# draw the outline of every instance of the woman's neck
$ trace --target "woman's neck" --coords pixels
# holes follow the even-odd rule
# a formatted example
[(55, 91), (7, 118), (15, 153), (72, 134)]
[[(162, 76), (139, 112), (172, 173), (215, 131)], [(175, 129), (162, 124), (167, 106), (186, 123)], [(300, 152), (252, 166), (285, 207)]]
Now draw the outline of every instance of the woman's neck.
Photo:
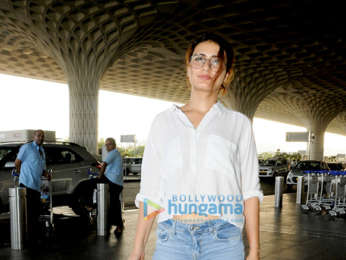
[(212, 106), (217, 102), (217, 95), (211, 95), (208, 93), (196, 93), (192, 91), (191, 94), (190, 100), (187, 103), (185, 107), (186, 110), (192, 110), (201, 112), (205, 112), (209, 111)]

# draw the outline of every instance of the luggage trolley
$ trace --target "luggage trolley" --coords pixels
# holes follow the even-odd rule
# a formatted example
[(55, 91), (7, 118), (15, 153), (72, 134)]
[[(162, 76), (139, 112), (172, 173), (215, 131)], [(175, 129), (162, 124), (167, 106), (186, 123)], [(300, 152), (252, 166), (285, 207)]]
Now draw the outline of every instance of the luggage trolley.
[(317, 171), (305, 171), (303, 172), (307, 174), (307, 192), (306, 203), (301, 206), (301, 209), (306, 212), (310, 210), (312, 210), (316, 212), (321, 212), (322, 209), (320, 205), (320, 200), (319, 195), (321, 187), (320, 182), (320, 180)]
[(328, 185), (330, 188), (331, 177), (328, 170), (324, 170), (320, 172), (319, 177), (320, 185), (319, 204), (322, 208), (323, 209), (327, 211), (331, 210), (334, 204), (334, 200), (331, 195), (330, 190), (328, 190)]
[(336, 216), (345, 216), (346, 214), (346, 172), (344, 171), (332, 171), (331, 170), (330, 175), (334, 177), (331, 182), (331, 187), (332, 195), (334, 195), (334, 204), (333, 208), (329, 212), (330, 215), (335, 217)]
[[(40, 196), (41, 202), (40, 223), (42, 224), (43, 222), (42, 230), (43, 231), (45, 236), (49, 237), (53, 234), (54, 228), (53, 214), (52, 193), (52, 185), (51, 183), (52, 171), (50, 168), (48, 171), (49, 176), (48, 178), (43, 176), (41, 178)], [(11, 174), (13, 178), (13, 186), (18, 188), (19, 184), (19, 172), (18, 174), (14, 168), (11, 172)]]
[(48, 171), (49, 177), (46, 177), (42, 176), (41, 179), (41, 213), (40, 218), (41, 224), (42, 222), (44, 226), (42, 227), (44, 232), (45, 236), (50, 237), (54, 231), (53, 207), (52, 194), (53, 190), (52, 189), (52, 180), (51, 182), (52, 175), (52, 171), (50, 168)]
[[(97, 185), (95, 185), (94, 189), (93, 187), (92, 198), (90, 208), (88, 211), (89, 217), (89, 223), (92, 224), (96, 223), (97, 215)], [(94, 171), (93, 168), (89, 168), (88, 170), (89, 180), (97, 179), (99, 175), (99, 173)]]

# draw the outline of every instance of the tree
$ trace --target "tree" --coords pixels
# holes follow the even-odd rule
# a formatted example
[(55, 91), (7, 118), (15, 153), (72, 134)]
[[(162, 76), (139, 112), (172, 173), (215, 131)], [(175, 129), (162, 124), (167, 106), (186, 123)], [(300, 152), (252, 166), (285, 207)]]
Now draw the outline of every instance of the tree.
[(269, 152), (264, 152), (258, 155), (259, 160), (260, 159), (266, 160), (273, 157), (273, 154)]
[(143, 145), (139, 145), (141, 146), (131, 146), (126, 148), (124, 147), (118, 147), (119, 152), (121, 153), (122, 157), (143, 157), (144, 150), (145, 146)]
[(100, 138), (100, 140), (99, 140), (97, 145), (97, 149), (100, 155), (102, 154), (102, 147), (104, 146), (105, 142), (104, 138)]

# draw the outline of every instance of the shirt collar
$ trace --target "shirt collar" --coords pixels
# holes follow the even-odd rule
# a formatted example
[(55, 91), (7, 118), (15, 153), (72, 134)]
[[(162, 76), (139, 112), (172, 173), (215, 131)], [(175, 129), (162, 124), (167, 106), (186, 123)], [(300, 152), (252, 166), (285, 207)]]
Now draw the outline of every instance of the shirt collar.
[[(223, 105), (218, 99), (217, 102), (214, 104), (213, 105), (210, 109), (209, 112), (212, 110), (216, 109), (219, 113), (220, 112), (222, 111), (224, 106)], [(173, 104), (171, 108), (171, 110), (176, 112), (177, 111), (181, 111), (182, 113), (180, 106), (176, 105), (178, 104)]]
[(40, 148), (40, 146), (34, 141), (33, 140), (33, 145), (38, 151)]
[[(222, 111), (223, 107), (222, 109), (223, 106), (220, 101), (217, 101), (210, 109), (206, 114), (200, 123), (198, 127), (199, 129), (207, 122), (203, 122), (206, 120), (209, 121), (210, 119), (210, 118), (215, 116), (216, 115), (220, 115)], [(178, 105), (174, 104), (171, 109), (171, 111), (175, 112), (185, 125), (189, 127), (194, 128), (194, 127), (186, 115), (181, 109)], [(206, 117), (209, 118), (209, 119), (204, 118)]]

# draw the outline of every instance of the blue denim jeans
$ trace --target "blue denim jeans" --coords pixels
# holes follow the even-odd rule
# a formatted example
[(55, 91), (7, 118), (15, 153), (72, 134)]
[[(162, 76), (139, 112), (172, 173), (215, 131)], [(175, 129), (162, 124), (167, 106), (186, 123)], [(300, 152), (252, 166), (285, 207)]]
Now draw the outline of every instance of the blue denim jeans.
[(158, 223), (156, 247), (152, 260), (240, 260), (244, 260), (244, 247), (242, 239), (242, 234), (240, 229), (234, 225), (226, 221), (219, 219), (206, 221), (200, 224), (186, 224), (169, 218), (168, 220)]

